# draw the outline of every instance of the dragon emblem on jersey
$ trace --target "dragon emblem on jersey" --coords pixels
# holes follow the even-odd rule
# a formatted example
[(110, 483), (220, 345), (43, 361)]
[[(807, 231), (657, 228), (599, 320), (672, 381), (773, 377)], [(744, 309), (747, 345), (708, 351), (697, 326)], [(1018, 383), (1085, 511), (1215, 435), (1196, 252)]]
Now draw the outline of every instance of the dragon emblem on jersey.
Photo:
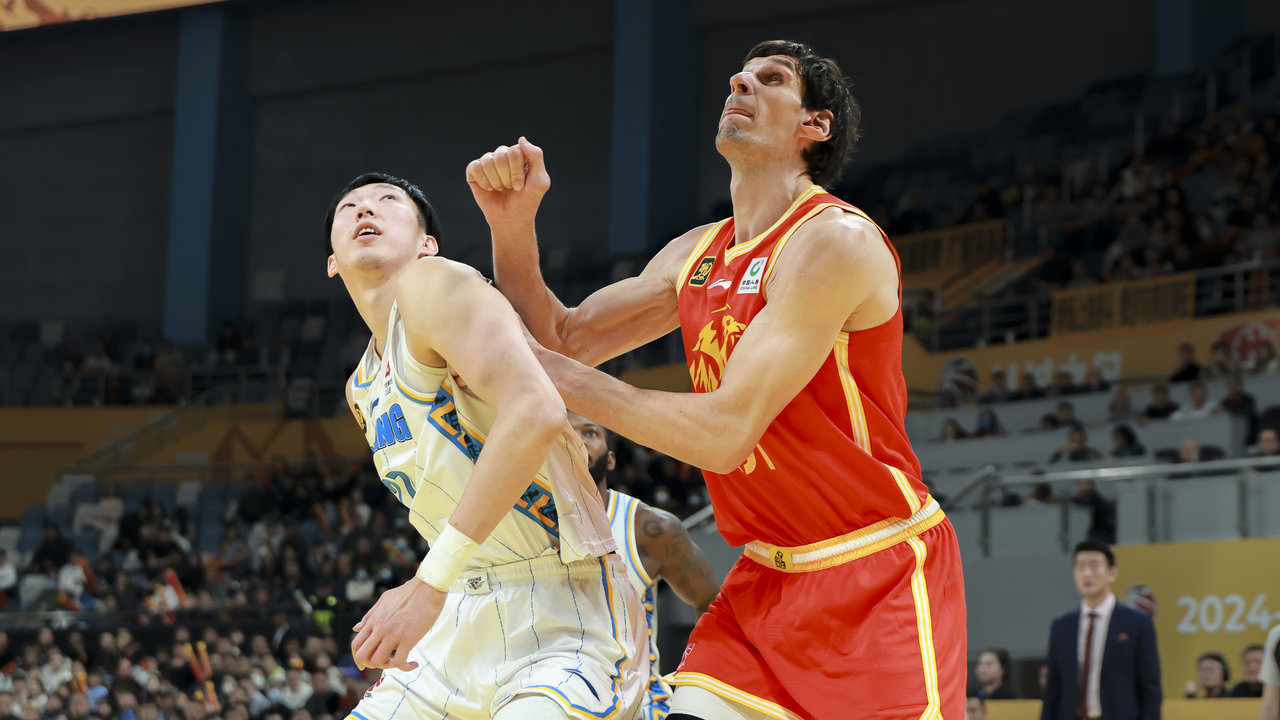
[(744, 323), (737, 321), (733, 316), (726, 314), (717, 319), (713, 319), (699, 332), (689, 359), (691, 379), (694, 391), (709, 392), (718, 388), (728, 358), (746, 327)]

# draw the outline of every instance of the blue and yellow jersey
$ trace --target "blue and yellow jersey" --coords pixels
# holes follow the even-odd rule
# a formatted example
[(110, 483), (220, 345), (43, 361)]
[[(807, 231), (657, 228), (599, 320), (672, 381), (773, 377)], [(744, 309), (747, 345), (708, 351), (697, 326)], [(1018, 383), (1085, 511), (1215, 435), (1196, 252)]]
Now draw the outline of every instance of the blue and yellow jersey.
[(607, 512), (612, 534), (618, 546), (617, 552), (624, 560), (629, 580), (643, 601), (647, 631), (649, 659), (649, 678), (647, 683), (645, 701), (636, 717), (640, 720), (660, 720), (670, 713), (669, 704), (672, 688), (663, 680), (659, 671), (659, 653), (657, 643), (657, 627), (656, 604), (657, 578), (650, 578), (642, 563), (636, 532), (636, 514), (640, 501), (624, 493), (608, 490)]
[[(418, 362), (409, 352), (400, 315), (393, 304), (382, 357), (376, 354), (372, 338), (351, 381), (355, 409), (383, 483), (410, 512), (410, 522), (424, 538), (433, 543), (458, 504), (496, 415), (496, 409), (468, 391), (458, 387), (447, 367), (431, 367)], [(562, 547), (560, 510), (557, 506), (553, 466), (563, 474), (575, 474), (579, 465), (585, 474), (585, 459), (572, 456), (581, 448), (558, 441), (549, 460), (531, 480), (526, 490), (469, 562), (472, 567), (490, 566), (530, 559), (557, 551)], [(590, 542), (590, 522), (586, 532), (580, 531), (582, 514), (592, 514), (592, 508), (582, 508), (570, 499), (567, 503), (576, 526), (570, 529), (572, 553), (561, 553), (565, 562), (610, 551), (613, 543)], [(597, 500), (599, 522), (603, 526), (603, 512)], [(562, 487), (574, 478), (560, 478)], [(578, 539), (587, 536), (586, 546)]]

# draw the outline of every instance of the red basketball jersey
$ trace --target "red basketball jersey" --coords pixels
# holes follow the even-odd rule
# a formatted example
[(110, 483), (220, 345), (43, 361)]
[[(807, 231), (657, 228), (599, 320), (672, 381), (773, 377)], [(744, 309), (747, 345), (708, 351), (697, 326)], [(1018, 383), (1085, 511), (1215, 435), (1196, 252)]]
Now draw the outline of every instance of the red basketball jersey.
[[(739, 545), (755, 540), (782, 546), (800, 546), (839, 536), (892, 517), (908, 518), (922, 507), (927, 493), (903, 424), (908, 395), (901, 369), (902, 317), (900, 306), (892, 319), (872, 329), (836, 335), (823, 365), (798, 395), (774, 418), (745, 464), (727, 475), (704, 471), (719, 531), (730, 544)], [(778, 256), (799, 227), (828, 208), (836, 207), (869, 220), (863, 212), (814, 185), (801, 195), (775, 224), (758, 237), (736, 243), (733, 218), (716, 223), (703, 236), (685, 264), (678, 279), (679, 315), (694, 392), (714, 391), (739, 338), (767, 302), (766, 283)], [(881, 233), (897, 261), (897, 253)]]

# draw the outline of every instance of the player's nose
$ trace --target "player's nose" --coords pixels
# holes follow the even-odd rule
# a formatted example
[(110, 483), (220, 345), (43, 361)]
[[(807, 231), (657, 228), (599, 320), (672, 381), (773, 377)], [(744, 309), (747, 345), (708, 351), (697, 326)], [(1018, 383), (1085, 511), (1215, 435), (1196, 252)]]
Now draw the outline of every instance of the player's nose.
[(752, 93), (751, 74), (744, 70), (731, 76), (729, 81), (731, 94), (748, 95)]
[(362, 219), (366, 217), (374, 215), (374, 203), (368, 199), (360, 201), (357, 205), (357, 218)]

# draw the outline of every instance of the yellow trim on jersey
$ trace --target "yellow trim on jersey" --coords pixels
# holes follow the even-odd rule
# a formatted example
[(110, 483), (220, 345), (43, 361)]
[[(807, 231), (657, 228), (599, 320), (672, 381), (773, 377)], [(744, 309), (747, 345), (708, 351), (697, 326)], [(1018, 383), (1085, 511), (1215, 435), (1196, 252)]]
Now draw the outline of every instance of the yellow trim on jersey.
[(768, 258), (764, 274), (761, 281), (760, 291), (762, 296), (766, 296), (766, 289), (772, 269), (782, 249), (801, 226), (816, 215), (832, 207), (844, 208), (844, 206), (834, 203), (823, 203), (816, 206), (808, 212), (791, 227), (786, 232), (775, 245)]
[(718, 233), (729, 220), (727, 218), (716, 223), (709, 228), (700, 239), (682, 267), (677, 279), (676, 289), (678, 294), (686, 284), (695, 264), (702, 259), (703, 255)]
[(650, 586), (655, 584), (655, 579), (650, 577), (641, 559), (639, 551), (639, 542), (636, 533), (636, 517), (639, 507), (639, 501), (633, 497), (628, 504), (626, 523), (626, 537), (628, 551), (635, 569), (645, 585)]
[(942, 720), (935, 649), (933, 644), (932, 629), (932, 619), (927, 587), (924, 572), (924, 566), (927, 555), (927, 545), (916, 537), (906, 540), (916, 556), (916, 566), (911, 579), (911, 584), (916, 614), (917, 627), (920, 638), (920, 644), (928, 705), (919, 720)]
[(702, 673), (677, 671), (664, 678), (673, 685), (688, 685), (701, 688), (728, 700), (781, 720), (803, 720), (800, 716), (773, 702), (753, 695)]
[(889, 518), (840, 536), (802, 546), (792, 547), (777, 546), (759, 541), (752, 541), (744, 548), (744, 555), (757, 563), (782, 572), (796, 573), (817, 571), (846, 563), (915, 538), (942, 521), (946, 516), (936, 501), (930, 496), (927, 503), (909, 518)]
[(652, 586), (656, 584), (656, 580), (649, 575), (641, 560), (639, 553), (639, 545), (635, 531), (635, 517), (639, 507), (639, 500), (629, 496), (627, 501), (622, 500), (623, 495), (614, 490), (610, 489), (608, 495), (607, 517), (611, 525), (614, 522), (622, 502), (626, 503), (625, 537), (628, 556), (631, 560), (631, 563), (645, 586)]
[(913, 490), (907, 477), (903, 471), (886, 463), (882, 463), (888, 470), (906, 499), (913, 514), (921, 509), (922, 504), (918, 496)]
[(745, 243), (736, 244), (726, 249), (724, 256), (726, 264), (755, 248), (761, 240), (769, 235), (789, 217), (803, 203), (819, 192), (826, 192), (823, 188), (816, 185), (812, 185), (798, 197), (784, 213), (766, 230)]
[[(849, 412), (854, 444), (870, 456), (871, 452), (869, 428), (866, 419), (860, 391), (850, 369), (849, 358), (849, 333), (841, 331), (833, 348), (833, 352)], [(882, 463), (889, 471), (912, 512), (918, 512), (922, 505), (920, 499), (911, 486), (910, 482), (901, 470), (886, 463)]]
[(844, 393), (851, 423), (855, 445), (870, 455), (870, 436), (859, 389), (850, 369), (849, 356), (849, 334), (843, 331), (838, 335), (833, 349), (838, 373)]

